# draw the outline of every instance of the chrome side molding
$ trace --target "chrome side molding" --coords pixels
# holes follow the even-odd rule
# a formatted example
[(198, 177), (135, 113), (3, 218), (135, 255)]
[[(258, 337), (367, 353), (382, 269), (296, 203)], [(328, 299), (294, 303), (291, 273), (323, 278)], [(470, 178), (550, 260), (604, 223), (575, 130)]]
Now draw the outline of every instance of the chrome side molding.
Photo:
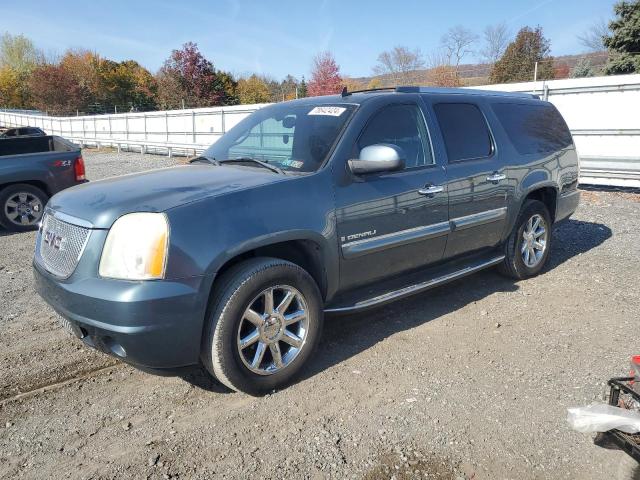
[(447, 235), (450, 231), (450, 222), (446, 221), (426, 226), (422, 226), (369, 238), (357, 240), (342, 244), (342, 248), (343, 254), (346, 259), (355, 258), (362, 255), (378, 252), (386, 249), (441, 236)]

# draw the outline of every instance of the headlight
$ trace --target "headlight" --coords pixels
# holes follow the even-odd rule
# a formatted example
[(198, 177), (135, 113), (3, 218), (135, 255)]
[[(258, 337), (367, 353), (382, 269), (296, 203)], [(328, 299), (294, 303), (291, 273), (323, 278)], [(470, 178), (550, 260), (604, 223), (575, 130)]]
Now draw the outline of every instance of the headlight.
[(100, 276), (105, 277), (130, 280), (164, 279), (167, 256), (169, 233), (169, 228), (166, 216), (161, 213), (133, 213), (122, 216), (114, 223), (109, 232), (104, 246), (100, 262), (99, 271)]

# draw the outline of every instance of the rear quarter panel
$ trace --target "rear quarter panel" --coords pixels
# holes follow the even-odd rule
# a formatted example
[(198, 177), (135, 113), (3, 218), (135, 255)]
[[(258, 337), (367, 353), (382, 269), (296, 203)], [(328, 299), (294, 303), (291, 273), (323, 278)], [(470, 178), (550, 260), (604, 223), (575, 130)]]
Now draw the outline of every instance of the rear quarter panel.
[[(523, 203), (527, 196), (532, 192), (541, 188), (550, 187), (556, 191), (558, 201), (562, 195), (574, 194), (577, 190), (579, 169), (578, 157), (575, 146), (573, 142), (565, 148), (546, 153), (540, 153), (522, 154), (517, 151), (499, 120), (491, 107), (494, 103), (522, 103), (539, 104), (541, 100), (511, 99), (490, 100), (485, 114), (491, 124), (498, 148), (502, 150), (502, 157), (506, 163), (506, 173), (508, 217), (502, 236), (503, 240), (507, 238), (514, 226)], [(558, 212), (554, 211), (550, 213), (554, 216)]]

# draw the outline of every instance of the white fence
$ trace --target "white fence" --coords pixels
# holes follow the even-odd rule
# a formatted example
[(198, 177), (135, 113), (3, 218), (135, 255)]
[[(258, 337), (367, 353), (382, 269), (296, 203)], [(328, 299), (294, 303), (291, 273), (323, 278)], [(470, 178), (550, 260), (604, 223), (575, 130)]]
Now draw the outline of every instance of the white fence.
[(55, 117), (12, 111), (0, 111), (0, 125), (9, 126), (29, 126), (40, 127), (49, 134), (61, 136), (81, 145), (112, 146), (119, 148), (134, 149), (144, 152), (160, 152), (194, 154), (202, 151), (216, 141), (219, 137), (249, 114), (265, 105), (263, 104), (219, 107), (105, 115)]
[[(617, 76), (482, 86), (476, 88), (520, 92), (533, 92), (555, 104), (566, 120), (572, 132), (581, 160), (581, 183), (640, 187), (640, 75)], [(149, 152), (159, 152), (195, 154), (205, 149), (245, 116), (266, 104), (240, 106), (74, 117), (52, 117), (12, 111), (0, 111), (0, 126), (38, 126), (50, 134), (62, 136), (82, 145), (106, 145)]]

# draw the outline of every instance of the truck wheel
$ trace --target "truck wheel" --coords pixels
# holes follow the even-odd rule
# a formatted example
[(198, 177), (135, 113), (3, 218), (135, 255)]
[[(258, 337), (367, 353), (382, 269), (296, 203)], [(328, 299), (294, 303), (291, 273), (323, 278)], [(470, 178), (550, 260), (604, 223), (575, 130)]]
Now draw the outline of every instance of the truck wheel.
[(10, 231), (17, 231), (19, 232), (31, 230), (37, 227), (43, 215), (44, 209), (49, 197), (40, 189), (28, 184), (13, 184), (0, 191), (0, 224)]
[(221, 277), (210, 304), (203, 342), (202, 361), (206, 369), (226, 386), (234, 390), (256, 395), (263, 394), (288, 384), (311, 356), (320, 338), (323, 320), (322, 300), (317, 285), (307, 272), (295, 264), (275, 258), (256, 258), (241, 263), (233, 267)]
[(537, 275), (543, 268), (548, 258), (550, 250), (552, 237), (552, 224), (550, 215), (544, 203), (537, 200), (527, 200), (524, 204), (519, 215), (514, 228), (505, 245), (505, 260), (499, 267), (500, 272), (515, 279), (524, 279)]

